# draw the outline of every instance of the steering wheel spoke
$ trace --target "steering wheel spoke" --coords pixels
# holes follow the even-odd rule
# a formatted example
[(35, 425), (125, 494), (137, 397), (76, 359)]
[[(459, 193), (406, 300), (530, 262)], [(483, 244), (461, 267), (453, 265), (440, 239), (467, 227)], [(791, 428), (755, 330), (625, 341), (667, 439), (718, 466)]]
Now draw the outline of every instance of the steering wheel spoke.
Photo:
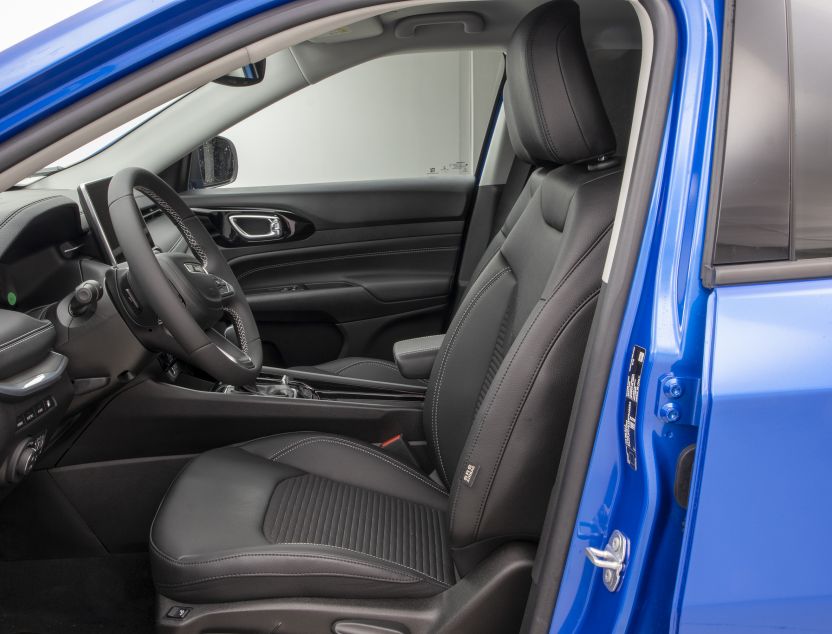
[(206, 333), (211, 341), (223, 355), (230, 359), (235, 363), (244, 367), (253, 367), (253, 362), (250, 356), (236, 345), (230, 341), (222, 334), (213, 329), (207, 329)]

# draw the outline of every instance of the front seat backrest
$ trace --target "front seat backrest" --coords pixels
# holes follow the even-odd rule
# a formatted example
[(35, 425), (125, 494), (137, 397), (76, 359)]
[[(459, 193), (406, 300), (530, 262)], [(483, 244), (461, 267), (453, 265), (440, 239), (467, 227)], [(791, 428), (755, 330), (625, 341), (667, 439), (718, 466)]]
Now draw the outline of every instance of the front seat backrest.
[(515, 153), (537, 167), (507, 219), (504, 235), (469, 289), (450, 326), (432, 371), (424, 411), (425, 432), (434, 452), (438, 475), (450, 487), (450, 536), (455, 562), (462, 575), (503, 541), (537, 539), (556, 470), (596, 301), (622, 174), (606, 156), (615, 151), (614, 136), (595, 85), (581, 37), (578, 7), (570, 0), (559, 0), (536, 9), (521, 22), (512, 38), (507, 57), (506, 117)]

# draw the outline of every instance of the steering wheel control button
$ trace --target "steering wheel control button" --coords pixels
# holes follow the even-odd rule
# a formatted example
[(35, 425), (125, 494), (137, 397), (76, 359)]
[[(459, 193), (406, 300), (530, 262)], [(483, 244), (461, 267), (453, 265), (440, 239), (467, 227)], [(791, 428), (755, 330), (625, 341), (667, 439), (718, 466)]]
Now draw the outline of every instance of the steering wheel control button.
[(232, 286), (227, 282), (221, 278), (217, 276), (213, 276), (216, 285), (220, 292), (221, 297), (224, 299), (230, 297), (234, 295), (234, 290)]
[(183, 620), (187, 617), (191, 610), (191, 607), (176, 606), (172, 606), (169, 610), (166, 615), (167, 618), (177, 620)]
[(201, 264), (191, 262), (187, 262), (183, 265), (188, 272), (198, 274), (205, 274), (206, 271)]
[(141, 312), (141, 305), (137, 299), (133, 291), (129, 286), (124, 286), (124, 295), (132, 309), (136, 312)]

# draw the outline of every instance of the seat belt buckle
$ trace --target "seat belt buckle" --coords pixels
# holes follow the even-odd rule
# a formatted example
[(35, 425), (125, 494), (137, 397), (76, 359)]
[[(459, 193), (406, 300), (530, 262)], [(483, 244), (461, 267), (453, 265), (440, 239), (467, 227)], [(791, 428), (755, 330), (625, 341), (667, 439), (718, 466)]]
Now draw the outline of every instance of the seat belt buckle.
[(418, 463), (408, 444), (402, 434), (398, 434), (379, 444), (379, 448), (386, 453), (403, 463), (420, 472), (421, 468)]

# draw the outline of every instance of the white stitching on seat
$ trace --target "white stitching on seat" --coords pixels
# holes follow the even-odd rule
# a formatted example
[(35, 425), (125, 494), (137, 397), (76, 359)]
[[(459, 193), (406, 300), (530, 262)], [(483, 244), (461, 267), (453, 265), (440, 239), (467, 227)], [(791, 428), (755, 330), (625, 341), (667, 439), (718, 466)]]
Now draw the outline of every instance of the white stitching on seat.
[(434, 490), (447, 496), (447, 492), (431, 480), (386, 457), (378, 454), (360, 445), (351, 443), (338, 438), (326, 437), (313, 437), (311, 438), (306, 438), (286, 447), (271, 455), (268, 459), (274, 461), (279, 461), (280, 458), (304, 446), (320, 442), (341, 445), (361, 452), (387, 463), (406, 474), (414, 478), (421, 483), (430, 487)]
[(466, 307), (465, 311), (454, 329), (448, 345), (443, 354), (434, 390), (434, 398), (431, 410), (431, 426), (434, 438), (434, 444), (444, 479), (448, 481), (447, 473), (443, 462), (441, 449), (439, 444), (438, 417), (440, 390), (444, 375), (448, 357), (462, 326), (481, 297), (497, 280), (511, 269), (507, 266), (494, 274), (477, 292)]
[[(369, 568), (373, 568), (405, 578), (414, 578), (403, 571), (371, 563), (358, 561), (330, 555), (319, 555), (304, 553), (278, 552), (248, 553), (242, 553), (205, 560), (189, 561), (182, 561), (163, 552), (155, 543), (151, 542), (151, 547), (155, 553), (167, 561), (177, 566), (183, 567), (214, 564), (219, 562), (256, 557), (271, 557), (278, 558), (285, 557), (301, 559), (318, 559), (350, 564), (358, 563)], [(347, 550), (352, 552), (411, 570), (422, 576), (429, 578), (443, 585), (447, 585), (432, 576), (394, 562), (378, 558), (359, 551), (344, 548), (341, 550)], [(284, 544), (280, 545), (300, 545), (320, 547), (329, 547), (322, 544), (299, 543), (295, 544), (290, 543)]]
[(35, 338), (41, 334), (47, 332), (55, 327), (50, 323), (37, 327), (39, 328), (34, 329), (15, 338), (8, 340), (0, 346), (0, 352), (5, 351), (25, 342)]
[[(207, 577), (203, 577), (189, 581), (174, 583), (157, 582), (157, 585), (162, 588), (173, 588), (190, 586), (216, 580), (243, 577), (241, 578), (254, 577), (279, 577), (277, 578), (290, 577), (294, 578), (301, 577), (341, 577), (351, 579), (360, 579), (372, 581), (379, 581), (389, 583), (409, 584), (423, 581), (420, 579), (407, 578), (398, 580), (387, 577), (377, 577), (348, 573), (339, 573), (327, 571), (310, 573), (279, 573), (275, 572), (253, 573), (234, 573), (223, 575), (218, 575)], [(447, 587), (447, 583), (442, 585)]]
[[(401, 567), (433, 580), (442, 585), (447, 585), (446, 583), (435, 577), (429, 574), (407, 565), (403, 564), (361, 551), (341, 546), (335, 546), (328, 544), (321, 544), (309, 542), (277, 542), (282, 545), (323, 547), (338, 550), (342, 550), (354, 553), (396, 566)], [(377, 567), (372, 564), (368, 564), (360, 562), (363, 565)], [(392, 572), (399, 572), (394, 569), (388, 569)], [(344, 561), (353, 561), (351, 560), (341, 560)]]
[[(605, 228), (579, 257), (562, 278), (552, 291), (547, 299), (541, 298), (542, 304), (523, 334), (514, 351), (499, 382), (491, 395), (489, 402), (479, 420), (476, 434), (471, 442), (471, 447), (465, 454), (464, 463), (470, 461), (497, 396), (519, 351), (532, 329), (548, 306), (554, 299), (560, 289), (564, 286), (571, 276), (603, 240), (613, 226), (611, 222)], [(492, 472), (488, 482), (486, 491), (480, 496), (480, 504), (476, 523), (474, 529), (474, 535), (478, 533), (483, 511), (506, 446), (504, 441), (497, 459), (497, 468)], [(522, 410), (531, 385), (538, 373), (541, 365), (549, 353), (548, 345), (546, 350), (526, 387), (525, 391), (517, 410), (510, 429), (510, 433), (516, 423), (516, 418)], [(560, 336), (562, 329), (566, 327), (574, 316), (600, 291), (596, 291), (578, 305), (560, 327), (552, 340), (555, 343)], [(451, 492), (458, 492), (453, 495), (453, 501), (450, 511), (450, 522), (453, 527), (461, 485), (458, 479), (450, 485)], [(600, 180), (603, 176), (590, 181)]]

